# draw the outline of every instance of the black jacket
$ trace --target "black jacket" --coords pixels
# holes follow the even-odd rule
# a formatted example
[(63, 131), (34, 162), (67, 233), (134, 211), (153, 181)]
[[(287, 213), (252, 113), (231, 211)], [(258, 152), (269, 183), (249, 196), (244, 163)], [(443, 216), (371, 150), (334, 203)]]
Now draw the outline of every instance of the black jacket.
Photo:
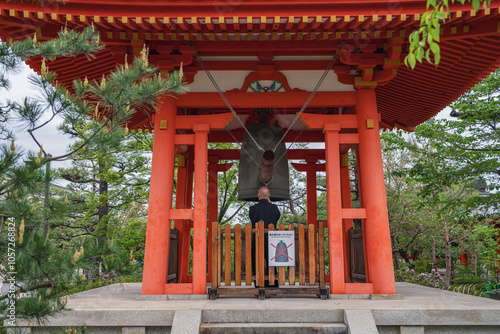
[(263, 220), (265, 228), (267, 228), (269, 224), (274, 224), (275, 226), (280, 217), (280, 213), (278, 208), (275, 204), (269, 203), (268, 199), (261, 199), (258, 204), (251, 206), (249, 212), (249, 216), (252, 223), (252, 227), (255, 227), (255, 223), (260, 222), (258, 221)]

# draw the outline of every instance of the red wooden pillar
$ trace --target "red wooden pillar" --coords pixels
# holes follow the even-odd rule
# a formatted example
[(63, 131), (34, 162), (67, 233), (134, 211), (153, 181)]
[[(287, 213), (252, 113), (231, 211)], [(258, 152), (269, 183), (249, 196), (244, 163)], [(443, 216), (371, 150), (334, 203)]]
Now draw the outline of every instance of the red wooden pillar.
[(339, 132), (340, 130), (340, 124), (325, 124), (324, 128), (325, 136), (326, 170), (327, 196), (329, 251), (330, 275), (330, 286), (332, 294), (341, 294), (345, 293), (343, 243), (342, 208), (341, 185), (340, 176)]
[(305, 160), (307, 164), (306, 171), (306, 176), (307, 184), (306, 188), (307, 200), (307, 224), (314, 224), (315, 228), (318, 228), (317, 214), (317, 176), (316, 172), (317, 172), (316, 164), (318, 160), (317, 156), (308, 155)]
[[(208, 189), (208, 222), (218, 221), (218, 166), (219, 158), (216, 156), (209, 156), (208, 159), (209, 164), (208, 167), (209, 180)], [(210, 241), (208, 244), (208, 281), (212, 281), (212, 256), (209, 255), (212, 254), (212, 246)], [(212, 240), (212, 225), (210, 222), (208, 225), (208, 231), (209, 239), (207, 240)]]
[(176, 115), (177, 111), (176, 99), (172, 97), (162, 97), (158, 104), (155, 116), (153, 150), (147, 225), (142, 294), (149, 295), (162, 294), (166, 283), (168, 268), (168, 260), (170, 232), (170, 222), (169, 215), (172, 204), (173, 182), (174, 177), (175, 149), (174, 143)]
[[(178, 160), (176, 189), (175, 208), (178, 209), (185, 209), (186, 207), (187, 174), (186, 158), (187, 154), (183, 153), (179, 153), (177, 161)], [(178, 219), (174, 221), (174, 228), (179, 231), (178, 238), (179, 242), (178, 267), (178, 273), (179, 283), (187, 283), (187, 274), (183, 276), (182, 269), (186, 267), (186, 262), (189, 263), (189, 247), (186, 254), (184, 251), (185, 247), (183, 243), (185, 242), (185, 234), (189, 234), (189, 230), (185, 226), (184, 220)]]
[[(180, 264), (179, 271), (180, 279), (179, 281), (184, 283), (188, 282), (189, 271), (190, 247), (190, 241), (191, 235), (190, 231), (192, 224), (191, 220), (183, 220), (183, 231), (186, 231), (182, 235), (182, 239), (180, 240), (179, 251), (180, 256), (179, 260)], [(192, 148), (193, 147), (189, 148), (185, 158), (186, 184), (184, 199), (184, 209), (192, 209), (193, 176), (193, 170), (194, 166), (193, 161), (193, 152)]]
[[(341, 181), (342, 203), (342, 208), (352, 208), (352, 206), (350, 180), (348, 161), (348, 153), (342, 154), (341, 162), (340, 175)], [(344, 270), (345, 282), (350, 282), (349, 271), (349, 267), (350, 263), (349, 258), (349, 231), (353, 226), (353, 219), (343, 219), (344, 243)]]
[(377, 112), (375, 91), (368, 89), (363, 89), (356, 92), (357, 101), (356, 108), (358, 123), (359, 144), (358, 146), (359, 162), (362, 201), (363, 205), (366, 209), (365, 233), (364, 237), (366, 248), (366, 263), (369, 268), (370, 280), (373, 285), (374, 293), (379, 294), (395, 294), (395, 284), (392, 258), (392, 254), (384, 179), (379, 130), (379, 116)]
[(194, 168), (195, 178), (193, 235), (193, 294), (206, 294), (207, 268), (207, 188), (208, 138), (209, 126), (206, 124), (196, 124), (192, 127), (195, 133), (195, 164)]

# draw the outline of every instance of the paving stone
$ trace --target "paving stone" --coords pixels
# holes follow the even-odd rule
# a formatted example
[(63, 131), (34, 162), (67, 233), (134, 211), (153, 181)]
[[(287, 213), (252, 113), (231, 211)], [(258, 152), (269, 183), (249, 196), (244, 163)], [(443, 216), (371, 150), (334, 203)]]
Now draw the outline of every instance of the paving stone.
[(171, 334), (198, 334), (200, 330), (201, 320), (202, 314), (201, 310), (176, 310), (173, 321), (171, 332)]
[(345, 310), (344, 317), (344, 321), (348, 328), (348, 334), (379, 334), (372, 314), (370, 310)]

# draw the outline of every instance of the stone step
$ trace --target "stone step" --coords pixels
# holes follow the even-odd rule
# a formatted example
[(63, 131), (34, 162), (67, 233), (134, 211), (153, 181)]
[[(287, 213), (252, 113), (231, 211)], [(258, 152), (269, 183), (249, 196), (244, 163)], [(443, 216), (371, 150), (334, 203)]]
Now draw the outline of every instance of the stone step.
[(347, 326), (342, 323), (203, 323), (200, 327), (200, 334), (232, 334), (236, 333), (240, 334), (260, 334), (307, 334), (311, 333), (330, 334), (348, 334)]

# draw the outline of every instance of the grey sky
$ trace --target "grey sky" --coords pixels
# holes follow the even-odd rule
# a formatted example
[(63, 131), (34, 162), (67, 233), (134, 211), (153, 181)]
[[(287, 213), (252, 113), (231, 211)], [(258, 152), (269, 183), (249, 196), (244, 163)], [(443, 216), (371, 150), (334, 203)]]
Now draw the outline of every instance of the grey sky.
[[(0, 104), (8, 100), (22, 102), (26, 96), (31, 97), (42, 96), (29, 82), (28, 76), (35, 73), (29, 67), (24, 65), (20, 74), (10, 76), (12, 88), (8, 90), (0, 89)], [(64, 154), (67, 150), (70, 141), (69, 137), (62, 134), (57, 128), (62, 119), (56, 119), (43, 128), (34, 132), (38, 141), (41, 143), (46, 151), (54, 156)], [(26, 151), (30, 150), (38, 152), (38, 147), (22, 125), (17, 121), (10, 119), (8, 127), (14, 132), (15, 138), (15, 143), (21, 147)], [(54, 163), (54, 166), (68, 166), (69, 162)], [(45, 115), (45, 119), (48, 119), (49, 115)]]

